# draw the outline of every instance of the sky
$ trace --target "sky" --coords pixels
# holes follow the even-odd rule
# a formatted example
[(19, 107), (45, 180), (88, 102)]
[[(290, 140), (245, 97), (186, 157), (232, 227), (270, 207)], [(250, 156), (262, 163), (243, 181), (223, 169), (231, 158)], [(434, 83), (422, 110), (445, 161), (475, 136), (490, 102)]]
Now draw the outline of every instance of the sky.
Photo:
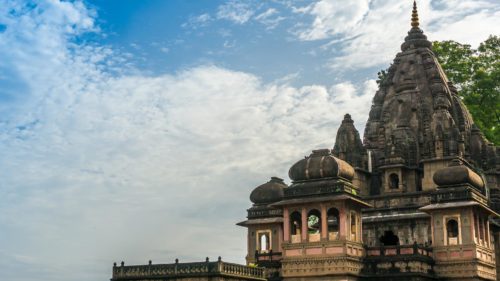
[[(120, 0), (70, 1), (48, 0), (0, 0), (0, 281), (83, 281), (110, 280), (113, 261), (127, 264), (172, 263), (177, 257), (182, 262), (221, 258), (226, 261), (243, 263), (246, 252), (246, 230), (234, 224), (244, 219), (251, 204), (248, 197), (252, 189), (277, 175), (289, 183), (288, 168), (314, 149), (333, 147), (336, 131), (345, 113), (350, 113), (362, 135), (375, 90), (377, 72), (388, 67), (398, 51), (410, 26), (412, 1), (390, 0), (248, 1)], [(477, 46), (491, 34), (499, 35), (500, 2), (492, 0), (419, 0), (418, 4), (421, 26), (430, 40), (453, 40)]]

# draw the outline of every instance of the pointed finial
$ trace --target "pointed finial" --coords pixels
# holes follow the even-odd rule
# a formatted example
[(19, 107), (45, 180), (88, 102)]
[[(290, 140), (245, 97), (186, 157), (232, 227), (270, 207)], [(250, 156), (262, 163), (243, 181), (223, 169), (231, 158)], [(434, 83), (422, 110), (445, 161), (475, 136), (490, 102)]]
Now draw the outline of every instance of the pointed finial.
[(418, 28), (419, 26), (419, 21), (417, 8), (416, 1), (414, 0), (413, 5), (412, 15), (411, 22), (411, 26), (414, 28)]

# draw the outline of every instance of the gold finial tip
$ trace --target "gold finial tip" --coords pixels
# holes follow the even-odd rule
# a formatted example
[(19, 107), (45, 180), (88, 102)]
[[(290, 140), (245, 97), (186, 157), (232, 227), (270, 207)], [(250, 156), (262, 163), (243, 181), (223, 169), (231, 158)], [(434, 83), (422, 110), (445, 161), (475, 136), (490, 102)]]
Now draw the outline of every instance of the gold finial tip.
[(411, 22), (411, 26), (417, 28), (419, 27), (419, 21), (417, 8), (416, 1), (414, 0), (413, 2), (413, 6)]

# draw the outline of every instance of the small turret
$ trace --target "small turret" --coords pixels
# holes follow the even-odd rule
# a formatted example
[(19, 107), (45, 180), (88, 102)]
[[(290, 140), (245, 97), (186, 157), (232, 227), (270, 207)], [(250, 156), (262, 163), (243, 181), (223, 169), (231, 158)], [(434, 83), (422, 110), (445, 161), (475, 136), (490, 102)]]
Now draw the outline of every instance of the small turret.
[(354, 122), (351, 118), (350, 114), (345, 114), (343, 121), (337, 132), (336, 140), (332, 153), (337, 157), (347, 162), (354, 167), (364, 168), (363, 158), (366, 154), (366, 151), (362, 144), (361, 139), (357, 130), (354, 125)]

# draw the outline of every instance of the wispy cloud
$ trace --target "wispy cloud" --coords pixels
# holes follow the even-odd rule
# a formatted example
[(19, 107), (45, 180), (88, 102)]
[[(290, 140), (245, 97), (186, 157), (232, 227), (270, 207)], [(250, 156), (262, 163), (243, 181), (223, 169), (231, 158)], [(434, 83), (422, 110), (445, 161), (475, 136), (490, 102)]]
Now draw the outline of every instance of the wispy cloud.
[(196, 16), (190, 16), (187, 22), (183, 23), (181, 26), (184, 28), (190, 28), (195, 29), (206, 26), (213, 20), (212, 16), (208, 13), (204, 13)]
[(247, 22), (255, 13), (254, 8), (248, 3), (243, 1), (235, 0), (230, 0), (223, 4), (218, 7), (217, 16), (218, 19), (223, 19), (231, 21), (238, 24), (243, 24)]
[(266, 29), (273, 29), (280, 25), (278, 24), (286, 18), (282, 16), (279, 16), (279, 12), (276, 9), (272, 8), (268, 8), (267, 10), (263, 12), (256, 16), (255, 15), (255, 20), (266, 26)]
[(369, 0), (342, 1), (328, 0), (322, 0), (304, 7), (295, 9), (295, 13), (304, 13), (315, 17), (311, 25), (304, 28), (299, 28), (294, 32), (300, 40), (312, 40), (325, 39), (335, 35), (351, 32), (355, 27), (359, 25), (369, 10)]

